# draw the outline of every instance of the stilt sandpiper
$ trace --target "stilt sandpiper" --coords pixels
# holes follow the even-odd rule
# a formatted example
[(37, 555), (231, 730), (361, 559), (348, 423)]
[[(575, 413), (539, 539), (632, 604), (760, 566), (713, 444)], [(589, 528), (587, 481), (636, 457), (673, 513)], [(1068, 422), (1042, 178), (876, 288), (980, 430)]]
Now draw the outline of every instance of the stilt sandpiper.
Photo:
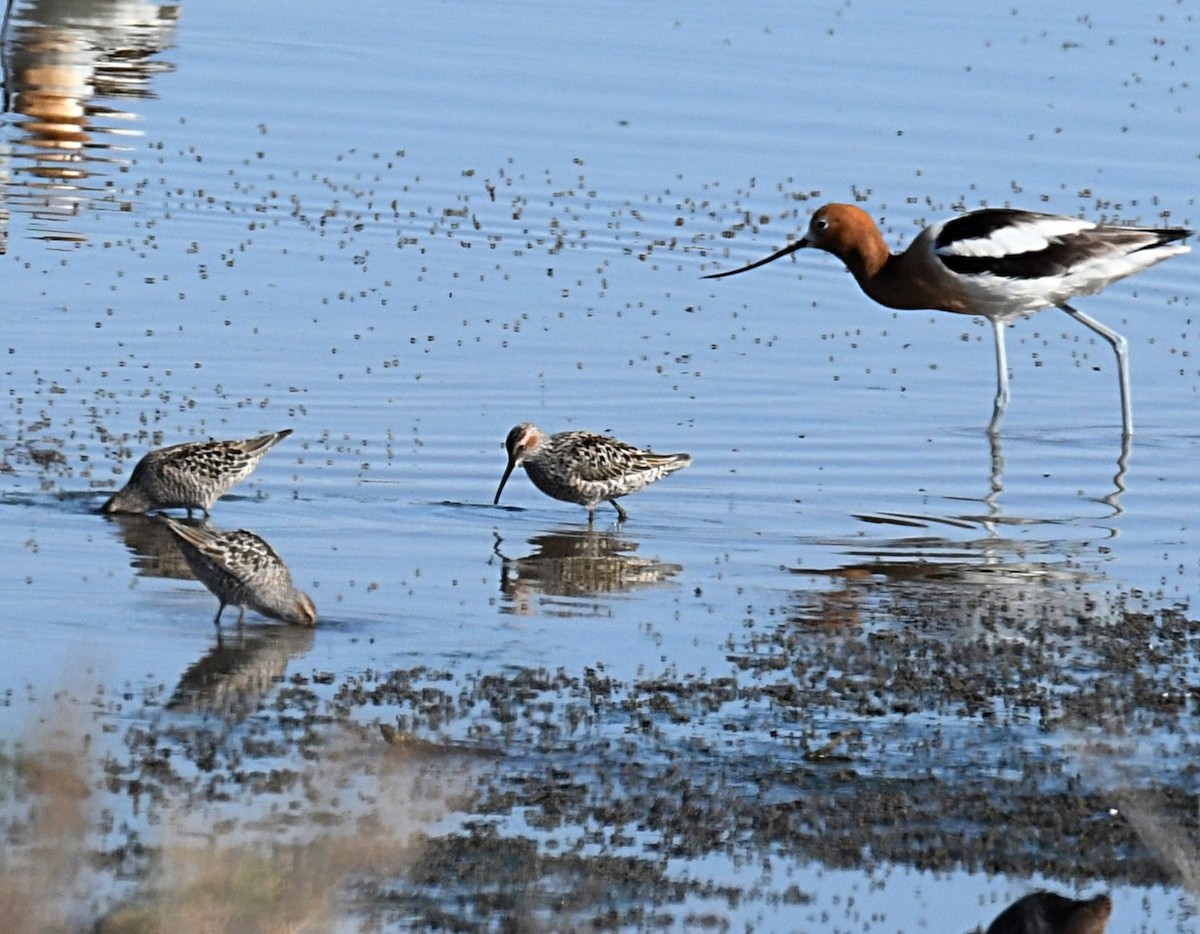
[(289, 570), (276, 551), (258, 535), (246, 530), (220, 531), (204, 525), (186, 524), (162, 515), (161, 519), (175, 533), (182, 552), (194, 574), (221, 601), (213, 623), (219, 628), (221, 615), (227, 605), (239, 606), (238, 624), (242, 625), (245, 609), (249, 607), (265, 616), (298, 625), (315, 626), (317, 621), (316, 609), (310, 596), (294, 587)]
[(244, 440), (212, 441), (182, 443), (149, 452), (139, 461), (126, 485), (103, 504), (100, 511), (107, 513), (135, 513), (168, 508), (187, 508), (190, 518), (193, 509), (200, 509), (206, 516), (217, 499), (252, 472), (269, 449), (292, 432), (290, 428), (278, 432)]
[(689, 454), (657, 454), (637, 448), (608, 436), (582, 431), (570, 431), (548, 435), (532, 424), (522, 423), (511, 429), (506, 440), (508, 462), (494, 499), (498, 504), (501, 493), (513, 470), (522, 465), (536, 487), (550, 497), (585, 506), (591, 523), (596, 505), (602, 501), (611, 502), (618, 514), (618, 521), (624, 522), (628, 515), (616, 499), (640, 490), (647, 485), (691, 463)]

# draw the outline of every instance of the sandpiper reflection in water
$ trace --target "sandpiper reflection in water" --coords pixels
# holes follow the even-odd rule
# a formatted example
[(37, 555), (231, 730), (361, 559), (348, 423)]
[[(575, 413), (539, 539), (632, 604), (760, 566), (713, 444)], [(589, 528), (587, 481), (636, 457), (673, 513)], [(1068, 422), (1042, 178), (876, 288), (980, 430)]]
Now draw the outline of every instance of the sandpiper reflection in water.
[(661, 585), (683, 571), (683, 566), (633, 554), (638, 548), (638, 543), (609, 531), (567, 529), (531, 537), (527, 543), (535, 549), (525, 556), (513, 558), (503, 554), (501, 537), (497, 534), (494, 551), (501, 560), (500, 588), (506, 600), (506, 612), (526, 617), (541, 611), (552, 615), (579, 616), (583, 608), (579, 603), (553, 598), (590, 598)]
[[(131, 566), (138, 577), (184, 580), (195, 580), (195, 576), (178, 545), (176, 535), (156, 515), (136, 513), (112, 513), (104, 517), (117, 530), (125, 546), (131, 554), (130, 561)], [(203, 525), (208, 521), (203, 519), (181, 519), (182, 524)]]
[(292, 660), (303, 657), (312, 647), (316, 633), (312, 627), (292, 626), (273, 627), (242, 628), (229, 638), (218, 638), (208, 652), (184, 672), (167, 706), (168, 710), (215, 714), (226, 720), (242, 720), (256, 712), (273, 689), (281, 683)]

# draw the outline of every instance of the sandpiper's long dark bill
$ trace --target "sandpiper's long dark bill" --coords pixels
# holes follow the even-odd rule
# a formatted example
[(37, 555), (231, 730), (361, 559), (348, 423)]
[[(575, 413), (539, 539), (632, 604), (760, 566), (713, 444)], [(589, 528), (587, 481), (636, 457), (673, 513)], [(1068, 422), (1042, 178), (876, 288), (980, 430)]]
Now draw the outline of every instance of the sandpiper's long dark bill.
[(1182, 227), (1160, 228), (1100, 224), (1070, 217), (1013, 209), (987, 209), (971, 212), (925, 228), (903, 253), (892, 254), (871, 216), (852, 204), (824, 204), (813, 214), (804, 238), (750, 265), (704, 277), (719, 278), (751, 270), (807, 247), (827, 251), (842, 260), (867, 296), (886, 307), (911, 310), (926, 309), (982, 316), (991, 322), (995, 339), (997, 388), (990, 430), (995, 431), (1009, 398), (1004, 328), (1009, 323), (1049, 307), (1059, 307), (1110, 344), (1116, 356), (1121, 398), (1123, 435), (1127, 438), (1133, 434), (1126, 343), (1122, 336), (1067, 304), (1075, 296), (1097, 293), (1111, 283), (1190, 249), (1180, 242), (1193, 232)]
[(545, 494), (559, 500), (583, 505), (588, 510), (589, 522), (593, 520), (596, 505), (605, 500), (617, 510), (619, 522), (627, 519), (627, 513), (616, 501), (691, 463), (689, 454), (658, 454), (637, 448), (608, 436), (582, 431), (569, 431), (549, 435), (532, 424), (522, 423), (512, 429), (506, 438), (507, 464), (494, 498), (494, 504), (498, 504), (505, 485), (516, 467), (523, 466), (534, 485)]
[(104, 513), (137, 513), (170, 508), (187, 508), (189, 517), (195, 508), (207, 515), (212, 505), (234, 485), (249, 476), (272, 447), (293, 432), (291, 428), (249, 439), (183, 443), (151, 451), (139, 461), (126, 485), (100, 507)]

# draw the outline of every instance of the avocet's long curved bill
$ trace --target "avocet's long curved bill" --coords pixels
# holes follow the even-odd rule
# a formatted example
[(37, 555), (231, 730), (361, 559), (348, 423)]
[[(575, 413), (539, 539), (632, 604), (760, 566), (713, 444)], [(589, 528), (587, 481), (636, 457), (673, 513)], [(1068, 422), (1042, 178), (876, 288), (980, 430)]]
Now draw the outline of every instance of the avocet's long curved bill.
[(789, 245), (762, 259), (745, 266), (735, 269), (708, 275), (701, 277), (707, 279), (715, 279), (742, 273), (762, 266), (802, 249), (808, 245), (806, 237), (801, 239)]
[(516, 458), (510, 458), (499, 485), (494, 498), (494, 505), (498, 505), (501, 494), (505, 486), (517, 463)]

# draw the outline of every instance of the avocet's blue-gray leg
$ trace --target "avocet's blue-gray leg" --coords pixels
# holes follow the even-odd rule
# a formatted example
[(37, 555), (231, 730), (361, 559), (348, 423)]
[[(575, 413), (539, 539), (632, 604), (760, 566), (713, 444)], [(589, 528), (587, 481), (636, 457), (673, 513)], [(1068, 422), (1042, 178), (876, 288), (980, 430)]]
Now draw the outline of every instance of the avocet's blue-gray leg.
[(1132, 436), (1132, 419), (1128, 370), (1128, 360), (1127, 341), (1119, 334), (1094, 319), (1064, 303), (1058, 306), (1074, 318), (1109, 342), (1113, 349), (1117, 360), (1122, 410), (1123, 436), (1127, 438)]
[(991, 319), (994, 334), (997, 375), (997, 391), (994, 403), (993, 415), (988, 428), (989, 434), (995, 434), (998, 430), (1000, 420), (1006, 409), (1010, 398), (1004, 330), (1006, 326), (1005, 321), (998, 319)]

